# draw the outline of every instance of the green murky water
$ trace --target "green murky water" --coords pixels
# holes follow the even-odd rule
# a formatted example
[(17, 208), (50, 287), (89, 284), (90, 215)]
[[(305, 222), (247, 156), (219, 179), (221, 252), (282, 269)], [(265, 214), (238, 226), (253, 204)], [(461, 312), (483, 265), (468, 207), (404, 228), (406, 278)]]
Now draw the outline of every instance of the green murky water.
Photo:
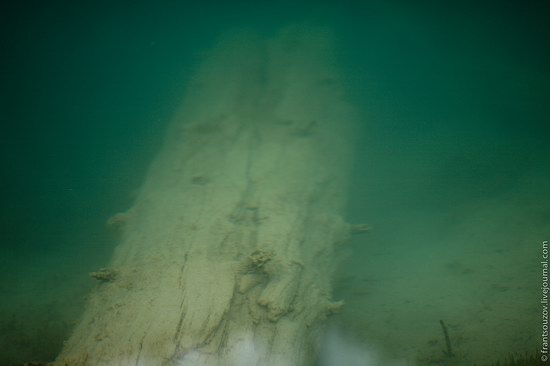
[[(364, 121), (350, 189), (349, 222), (369, 224), (372, 231), (353, 240), (344, 250), (351, 253), (335, 280), (335, 296), (344, 299), (347, 306), (331, 321), (339, 336), (326, 348), (334, 351), (322, 361), (333, 366), (334, 358), (352, 365), (412, 365), (469, 364), (494, 361), (506, 353), (530, 351), (541, 347), (541, 244), (550, 237), (550, 154), (548, 125), (550, 88), (547, 18), (549, 7), (541, 2), (520, 3), (406, 2), (283, 3), (260, 5), (229, 3), (115, 5), (101, 1), (89, 6), (60, 2), (8, 6), (2, 12), (2, 97), (0, 102), (2, 174), (0, 313), (0, 365), (53, 359), (77, 320), (91, 284), (87, 273), (107, 263), (117, 239), (105, 229), (105, 218), (127, 208), (161, 142), (164, 129), (181, 101), (187, 82), (201, 54), (217, 36), (235, 28), (248, 27), (268, 35), (288, 22), (304, 19), (333, 27), (339, 36), (340, 62), (351, 100), (361, 113)], [(456, 358), (448, 360), (440, 320), (446, 323)]]

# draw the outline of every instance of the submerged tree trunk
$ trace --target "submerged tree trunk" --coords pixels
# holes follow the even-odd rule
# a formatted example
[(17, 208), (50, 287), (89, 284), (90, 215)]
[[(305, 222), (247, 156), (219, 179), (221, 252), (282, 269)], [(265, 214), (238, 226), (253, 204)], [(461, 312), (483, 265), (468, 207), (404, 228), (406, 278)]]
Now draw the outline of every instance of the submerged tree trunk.
[(275, 38), (266, 40), (256, 35), (242, 34), (225, 37), (211, 52), (191, 82), (180, 113), (171, 126), (163, 149), (152, 165), (134, 205), (126, 214), (115, 217), (111, 223), (123, 225), (122, 238), (108, 269), (92, 274), (102, 281), (91, 295), (84, 315), (56, 361), (56, 365), (312, 365), (324, 321), (342, 305), (331, 300), (331, 279), (336, 263), (336, 246), (349, 238), (352, 229), (341, 217), (347, 198), (347, 178), (351, 169), (351, 144), (355, 115), (345, 99), (334, 63), (331, 33), (323, 29), (294, 26), (284, 30)]

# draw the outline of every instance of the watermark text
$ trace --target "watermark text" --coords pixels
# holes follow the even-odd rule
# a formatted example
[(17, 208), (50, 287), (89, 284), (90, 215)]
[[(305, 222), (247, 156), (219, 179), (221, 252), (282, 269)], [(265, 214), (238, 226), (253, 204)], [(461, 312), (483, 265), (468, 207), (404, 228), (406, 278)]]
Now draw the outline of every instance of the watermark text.
[(546, 363), (548, 361), (549, 353), (548, 347), (549, 327), (548, 321), (549, 315), (549, 307), (548, 309), (550, 287), (549, 286), (548, 272), (549, 266), (548, 260), (549, 256), (548, 241), (546, 240), (542, 242), (542, 258), (541, 263), (542, 267), (541, 288), (541, 298), (540, 302), (542, 306), (541, 312), (542, 326), (541, 348), (540, 349), (541, 354), (540, 358), (542, 362)]

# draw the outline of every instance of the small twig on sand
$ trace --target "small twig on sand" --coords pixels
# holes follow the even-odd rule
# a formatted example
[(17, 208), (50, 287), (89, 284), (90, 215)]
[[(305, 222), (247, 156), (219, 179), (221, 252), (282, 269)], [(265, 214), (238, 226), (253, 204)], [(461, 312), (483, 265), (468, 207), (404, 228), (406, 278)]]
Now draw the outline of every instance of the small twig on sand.
[(446, 349), (444, 352), (445, 355), (450, 358), (450, 357), (454, 357), (454, 354), (452, 350), (451, 343), (447, 328), (443, 321), (441, 319), (440, 322), (444, 335), (446, 345)]

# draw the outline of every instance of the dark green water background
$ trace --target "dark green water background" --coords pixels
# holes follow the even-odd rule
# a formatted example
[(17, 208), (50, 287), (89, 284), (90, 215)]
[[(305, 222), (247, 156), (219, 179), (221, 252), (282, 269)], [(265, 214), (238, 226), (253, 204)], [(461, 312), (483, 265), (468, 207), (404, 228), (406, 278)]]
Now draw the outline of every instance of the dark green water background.
[[(349, 244), (354, 253), (336, 281), (336, 295), (345, 299), (347, 306), (336, 322), (353, 338), (395, 359), (414, 359), (420, 364), (436, 364), (443, 348), (439, 319), (447, 321), (456, 347), (464, 362), (498, 360), (503, 349), (521, 352), (540, 347), (539, 262), (541, 241), (550, 239), (550, 35), (548, 2), (459, 2), (355, 1), (327, 3), (270, 2), (263, 4), (222, 2), (78, 2), (72, 1), (22, 2), (0, 8), (1, 45), (0, 146), (1, 165), (0, 248), (0, 366), (54, 358), (80, 314), (87, 292), (93, 285), (86, 274), (107, 263), (117, 239), (104, 229), (106, 218), (129, 207), (133, 190), (140, 186), (149, 164), (159, 149), (167, 123), (181, 102), (187, 82), (203, 51), (223, 32), (245, 26), (269, 35), (288, 22), (306, 20), (334, 27), (338, 35), (342, 68), (351, 99), (363, 115), (364, 129), (357, 154), (351, 190), (349, 221), (370, 223), (373, 232)], [(490, 340), (491, 329), (498, 329), (501, 338)], [(480, 350), (482, 341), (490, 343), (485, 353)]]

